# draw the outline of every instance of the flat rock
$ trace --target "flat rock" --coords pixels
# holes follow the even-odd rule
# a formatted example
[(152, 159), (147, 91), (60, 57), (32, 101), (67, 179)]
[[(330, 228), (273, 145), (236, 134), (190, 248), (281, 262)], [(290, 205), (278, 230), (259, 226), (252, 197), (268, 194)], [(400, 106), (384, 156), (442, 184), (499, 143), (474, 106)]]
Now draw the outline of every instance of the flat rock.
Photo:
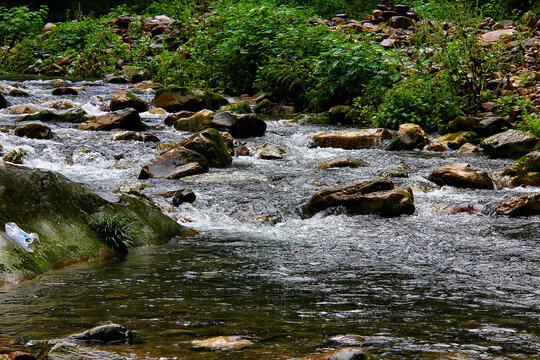
[(203, 109), (189, 116), (185, 116), (190, 112), (184, 111), (171, 115), (165, 119), (165, 123), (172, 122), (175, 129), (183, 131), (197, 131), (201, 130), (203, 122), (204, 122), (213, 117), (214, 113), (212, 110)]
[(195, 151), (187, 149), (181, 146), (177, 146), (158, 156), (143, 167), (139, 175), (138, 179), (159, 178), (176, 179), (182, 177), (204, 173), (208, 171), (208, 162), (204, 156)]
[(348, 149), (360, 149), (378, 146), (382, 144), (383, 140), (388, 140), (393, 139), (393, 136), (387, 129), (381, 128), (375, 129), (351, 130), (328, 133), (316, 134), (311, 137), (315, 145), (321, 147), (326, 147)]
[(163, 108), (170, 112), (175, 112), (183, 110), (194, 111), (199, 111), (203, 109), (217, 110), (222, 106), (229, 104), (228, 100), (224, 97), (218, 94), (209, 91), (205, 91), (197, 89), (193, 89), (182, 87), (171, 86), (167, 88), (157, 91), (153, 101), (154, 106)]
[(48, 352), (46, 359), (51, 360), (134, 360), (134, 359), (114, 353), (81, 346), (77, 344), (67, 341), (63, 342), (60, 342), (54, 345)]
[(491, 31), (481, 35), (480, 39), (484, 42), (490, 44), (503, 43), (507, 43), (511, 41), (516, 37), (517, 33), (516, 29), (501, 29), (499, 30)]
[(52, 95), (62, 96), (67, 95), (78, 95), (78, 91), (76, 89), (69, 87), (58, 87), (54, 89), (53, 88)]
[(142, 122), (138, 112), (134, 109), (130, 108), (101, 115), (97, 115), (93, 116), (85, 115), (82, 119), (84, 122), (75, 127), (80, 130), (86, 130), (103, 131), (119, 129), (138, 131), (145, 130), (146, 126)]
[(494, 189), (494, 185), (492, 180), (486, 172), (472, 168), (469, 164), (463, 163), (454, 163), (456, 164), (447, 165), (434, 170), (431, 174), (428, 179), (433, 182), (441, 186), (446, 185), (462, 188), (487, 189)]
[(512, 158), (516, 159), (540, 148), (540, 139), (529, 133), (512, 129), (489, 137), (480, 142), (481, 145), (487, 155), (493, 158)]
[(349, 158), (345, 158), (341, 157), (342, 158), (338, 158), (327, 161), (321, 164), (316, 169), (321, 170), (331, 168), (337, 168), (344, 167), (357, 168), (363, 166), (367, 166), (366, 162), (354, 160)]
[(77, 123), (81, 122), (83, 118), (87, 113), (82, 109), (69, 109), (65, 110), (57, 110), (59, 111), (43, 110), (38, 112), (34, 114), (27, 115), (18, 120), (20, 121), (35, 121), (37, 120), (45, 122), (68, 122)]
[(255, 345), (252, 341), (245, 339), (235, 339), (228, 337), (222, 336), (201, 340), (195, 340), (191, 342), (194, 347), (199, 347), (217, 350), (230, 349), (239, 349)]
[(273, 144), (268, 143), (264, 143), (258, 150), (257, 155), (258, 158), (268, 160), (276, 160), (283, 159), (283, 155), (287, 152), (285, 150), (278, 146)]

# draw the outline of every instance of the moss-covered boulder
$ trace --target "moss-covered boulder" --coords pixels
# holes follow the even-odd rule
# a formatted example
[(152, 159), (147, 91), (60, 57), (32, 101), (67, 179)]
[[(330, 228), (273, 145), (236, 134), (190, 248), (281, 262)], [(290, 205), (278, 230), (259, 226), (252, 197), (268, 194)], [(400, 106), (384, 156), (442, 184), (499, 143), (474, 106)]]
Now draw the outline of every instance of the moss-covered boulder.
[(274, 105), (269, 99), (263, 99), (257, 103), (254, 108), (254, 112), (260, 114), (270, 114)]
[(109, 248), (102, 238), (88, 226), (88, 216), (100, 214), (122, 214), (139, 223), (140, 233), (135, 240), (137, 245), (166, 243), (175, 236), (188, 236), (191, 230), (178, 224), (157, 210), (149, 206), (137, 198), (129, 195), (122, 195), (118, 202), (109, 202), (96, 194), (56, 173), (7, 164), (0, 164), (0, 225), (10, 222), (15, 222), (26, 232), (39, 234), (39, 241), (32, 244), (34, 253), (28, 253), (6, 236), (4, 232), (0, 230), (0, 282), (17, 281), (75, 262), (98, 257), (102, 248)]
[(483, 117), (463, 116), (459, 116), (440, 129), (442, 134), (467, 131), (471, 131), (476, 133), (483, 137), (490, 136), (508, 129), (512, 129), (513, 125), (503, 118), (494, 116)]
[(411, 123), (401, 124), (398, 130), (398, 135), (386, 148), (386, 150), (391, 151), (422, 149), (430, 142), (429, 138), (427, 134), (419, 125)]
[(509, 167), (501, 174), (512, 177), (512, 184), (516, 186), (523, 185), (540, 186), (540, 151), (534, 151), (522, 157)]
[(476, 144), (478, 143), (478, 136), (475, 132), (469, 131), (462, 131), (455, 133), (451, 133), (438, 137), (437, 140), (441, 142), (446, 144), (450, 149), (457, 150), (462, 146), (467, 143)]
[(199, 111), (203, 109), (217, 110), (222, 106), (230, 104), (225, 97), (210, 91), (205, 91), (197, 89), (193, 89), (182, 87), (172, 86), (157, 91), (153, 100), (154, 106), (163, 108), (170, 112), (175, 112), (183, 110), (195, 111)]
[(116, 94), (110, 102), (109, 107), (110, 111), (115, 111), (129, 108), (133, 108), (139, 112), (143, 112), (147, 111), (149, 107), (147, 103), (143, 100), (134, 94), (130, 92), (121, 92)]
[(229, 166), (232, 162), (232, 158), (226, 145), (222, 135), (217, 129), (206, 129), (179, 143), (179, 145), (191, 150), (195, 151), (202, 155), (207, 159), (209, 166), (214, 167), (224, 167)]
[(48, 110), (44, 110), (37, 113), (24, 116), (18, 121), (31, 121), (54, 122), (65, 122), (78, 123), (82, 122), (83, 117), (87, 114), (83, 109), (69, 109), (67, 110), (54, 111)]
[(516, 130), (507, 130), (507, 131), (493, 135), (481, 141), (480, 145), (481, 145), (487, 155), (493, 158), (508, 158), (517, 159), (525, 155), (530, 152), (537, 150), (540, 150), (540, 139), (530, 133)]
[(360, 116), (360, 112), (357, 110), (345, 105), (339, 105), (333, 107), (329, 109), (328, 114), (329, 120), (331, 124), (347, 124), (349, 125), (355, 123)]

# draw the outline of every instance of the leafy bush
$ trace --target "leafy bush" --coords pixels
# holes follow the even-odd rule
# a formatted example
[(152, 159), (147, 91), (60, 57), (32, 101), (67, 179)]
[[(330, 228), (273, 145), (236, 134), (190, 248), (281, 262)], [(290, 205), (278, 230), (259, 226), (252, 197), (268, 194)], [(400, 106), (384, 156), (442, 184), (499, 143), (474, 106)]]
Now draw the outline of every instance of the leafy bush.
[(532, 100), (520, 97), (512, 97), (506, 96), (495, 100), (497, 113), (502, 116), (506, 116), (513, 112), (518, 122), (518, 126), (521, 130), (530, 131), (534, 136), (540, 137), (540, 117), (535, 111)]
[(102, 214), (89, 216), (88, 224), (93, 230), (97, 232), (102, 239), (112, 248), (123, 253), (127, 252), (127, 249), (134, 246), (136, 240), (135, 239), (140, 233), (136, 222), (121, 214)]
[(10, 8), (7, 8), (0, 6), (0, 44), (5, 45), (13, 46), (15, 42), (40, 33), (43, 27), (44, 19), (47, 15), (48, 10), (47, 6), (42, 6), (36, 11), (30, 11), (27, 6), (22, 6)]

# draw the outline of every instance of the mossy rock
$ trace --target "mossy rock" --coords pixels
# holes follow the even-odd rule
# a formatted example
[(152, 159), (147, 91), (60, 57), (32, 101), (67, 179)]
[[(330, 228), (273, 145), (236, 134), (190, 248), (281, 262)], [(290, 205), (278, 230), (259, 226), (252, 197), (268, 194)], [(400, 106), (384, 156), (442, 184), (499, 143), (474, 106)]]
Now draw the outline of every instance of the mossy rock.
[(229, 104), (228, 100), (224, 97), (214, 92), (175, 86), (173, 86), (157, 90), (153, 100), (154, 107), (161, 107), (170, 112), (177, 112), (182, 110), (195, 111), (199, 111), (205, 109), (216, 110), (225, 105)]
[(138, 198), (123, 194), (117, 203), (109, 202), (96, 194), (56, 173), (3, 163), (0, 167), (0, 224), (15, 222), (25, 231), (29, 233), (33, 232), (39, 234), (39, 241), (32, 244), (35, 253), (28, 253), (6, 236), (4, 232), (0, 232), (0, 283), (28, 278), (67, 264), (99, 256), (100, 249), (107, 248), (106, 243), (88, 225), (88, 215), (99, 214), (122, 214), (140, 224), (140, 233), (134, 245), (163, 244), (176, 236), (188, 236), (191, 230), (178, 224), (159, 211), (149, 206)]
[(69, 109), (67, 110), (54, 111), (48, 110), (44, 110), (37, 113), (24, 116), (18, 121), (31, 121), (54, 122), (65, 122), (78, 123), (83, 122), (83, 118), (87, 113), (82, 109)]
[(18, 89), (12, 89), (8, 94), (9, 96), (18, 97), (29, 97), (30, 95), (26, 92), (22, 90)]
[(179, 145), (191, 150), (195, 151), (204, 156), (208, 161), (208, 165), (212, 167), (224, 167), (229, 166), (232, 162), (232, 158), (226, 145), (222, 134), (216, 129), (211, 128), (202, 131), (181, 142)]
[(260, 114), (267, 114), (271, 113), (272, 107), (275, 105), (268, 99), (264, 99), (260, 101), (259, 101), (254, 108), (254, 112)]
[(540, 151), (534, 151), (522, 157), (504, 171), (502, 175), (514, 177), (513, 183), (516, 185), (525, 185), (540, 186)]
[(326, 125), (330, 124), (330, 117), (329, 117), (327, 112), (322, 112), (324, 113), (313, 113), (301, 114), (293, 118), (292, 121), (299, 124), (315, 124)]
[(238, 103), (232, 104), (228, 106), (219, 111), (230, 111), (234, 112), (238, 114), (247, 114), (252, 113), (250, 105), (246, 102), (242, 102)]

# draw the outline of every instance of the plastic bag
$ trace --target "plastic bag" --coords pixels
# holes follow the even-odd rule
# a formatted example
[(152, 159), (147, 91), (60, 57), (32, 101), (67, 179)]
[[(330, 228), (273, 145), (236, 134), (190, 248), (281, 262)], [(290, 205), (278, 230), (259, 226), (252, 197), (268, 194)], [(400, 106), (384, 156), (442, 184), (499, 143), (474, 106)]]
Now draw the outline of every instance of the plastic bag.
[(6, 235), (15, 242), (26, 251), (32, 254), (34, 250), (28, 246), (33, 243), (34, 239), (39, 240), (39, 236), (35, 233), (31, 233), (29, 234), (24, 231), (20, 229), (18, 225), (12, 222), (7, 222), (5, 226)]

